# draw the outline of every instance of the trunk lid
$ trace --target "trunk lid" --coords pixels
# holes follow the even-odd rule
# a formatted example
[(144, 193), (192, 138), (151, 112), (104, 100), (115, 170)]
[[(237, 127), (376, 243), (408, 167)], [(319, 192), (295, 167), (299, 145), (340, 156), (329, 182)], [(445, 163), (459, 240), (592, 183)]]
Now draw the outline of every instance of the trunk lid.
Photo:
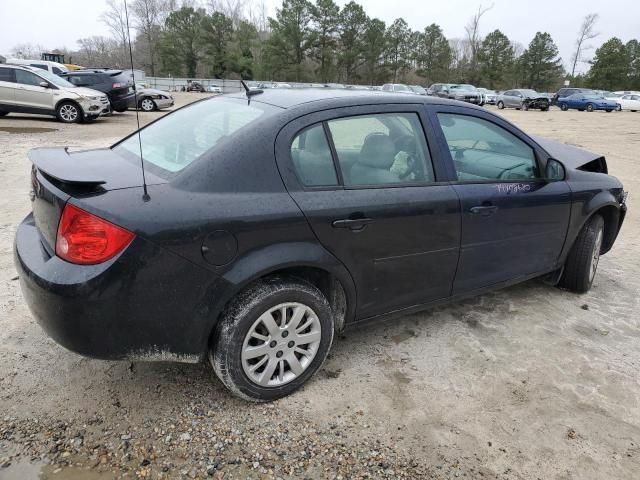
[[(116, 154), (110, 149), (104, 149), (74, 152), (68, 152), (66, 148), (43, 148), (31, 150), (28, 155), (32, 163), (31, 180), (31, 197), (34, 220), (42, 236), (43, 244), (51, 255), (54, 250), (58, 224), (65, 204), (71, 197), (84, 197), (105, 194), (111, 190), (142, 187), (142, 172), (140, 166)], [(157, 185), (168, 181), (146, 171), (147, 185)]]

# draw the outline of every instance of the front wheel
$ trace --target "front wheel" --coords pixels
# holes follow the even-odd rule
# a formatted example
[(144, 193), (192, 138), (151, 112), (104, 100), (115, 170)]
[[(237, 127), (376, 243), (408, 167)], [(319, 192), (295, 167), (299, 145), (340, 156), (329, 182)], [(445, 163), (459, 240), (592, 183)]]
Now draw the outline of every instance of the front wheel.
[(209, 359), (217, 376), (232, 393), (247, 400), (261, 402), (274, 400), (291, 394), (303, 385), (323, 363), (332, 344), (334, 331), (332, 311), (324, 295), (312, 284), (295, 278), (274, 276), (258, 282), (237, 296), (225, 310), (218, 324), (209, 353)]
[(522, 106), (522, 108), (524, 111), (528, 111), (529, 110), (529, 106), (528, 103), (523, 103)]
[(64, 123), (75, 123), (79, 122), (82, 118), (82, 113), (79, 106), (75, 102), (66, 101), (57, 106), (56, 112), (56, 116), (58, 120)]
[(148, 112), (154, 111), (157, 108), (155, 102), (150, 98), (145, 98), (140, 101), (140, 107), (143, 111)]
[(566, 261), (564, 271), (558, 286), (578, 293), (585, 293), (591, 288), (596, 272), (602, 247), (604, 232), (604, 221), (601, 215), (596, 214), (588, 221), (578, 235), (570, 252)]
[(593, 112), (594, 110), (594, 108), (593, 104), (588, 104), (586, 108), (587, 112)]
[(622, 106), (619, 104), (617, 104), (616, 109), (616, 111), (620, 112), (621, 110), (622, 112)]
[(505, 106), (503, 102), (501, 101), (500, 100), (497, 104), (498, 109), (502, 110), (503, 108), (504, 110)]

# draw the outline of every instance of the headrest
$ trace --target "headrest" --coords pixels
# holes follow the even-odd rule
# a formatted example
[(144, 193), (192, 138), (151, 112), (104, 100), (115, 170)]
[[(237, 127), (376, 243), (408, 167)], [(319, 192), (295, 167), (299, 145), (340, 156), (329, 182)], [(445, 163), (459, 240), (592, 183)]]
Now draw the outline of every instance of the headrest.
[(366, 137), (360, 153), (359, 164), (381, 169), (387, 170), (393, 165), (396, 153), (396, 149), (393, 142), (388, 135), (381, 133), (371, 133)]
[(323, 128), (319, 125), (308, 130), (306, 134), (305, 142), (304, 146), (306, 151), (316, 153), (323, 153), (328, 151), (328, 146)]

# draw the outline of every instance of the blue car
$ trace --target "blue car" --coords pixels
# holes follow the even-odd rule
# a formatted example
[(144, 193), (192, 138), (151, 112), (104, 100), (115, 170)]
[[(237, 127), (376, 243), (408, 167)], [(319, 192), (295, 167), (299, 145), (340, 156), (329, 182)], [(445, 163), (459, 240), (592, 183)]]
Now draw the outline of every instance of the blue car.
[(557, 101), (557, 105), (564, 111), (571, 109), (576, 109), (580, 111), (586, 111), (591, 112), (595, 110), (605, 110), (609, 112), (617, 109), (617, 103), (614, 101), (606, 99), (596, 94), (582, 93), (576, 93), (567, 97), (559, 98)]

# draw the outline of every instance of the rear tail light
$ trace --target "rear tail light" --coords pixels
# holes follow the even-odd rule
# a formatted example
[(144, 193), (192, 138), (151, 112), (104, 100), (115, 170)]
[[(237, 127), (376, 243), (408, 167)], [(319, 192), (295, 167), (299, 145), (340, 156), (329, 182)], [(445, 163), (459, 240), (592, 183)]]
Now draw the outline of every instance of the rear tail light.
[(88, 265), (102, 263), (112, 258), (123, 250), (136, 237), (133, 233), (85, 211), (71, 204), (67, 203), (64, 209), (59, 223), (56, 240), (56, 255), (65, 260), (72, 263)]
[(126, 86), (124, 83), (116, 82), (114, 82), (112, 86), (113, 89), (122, 88)]

